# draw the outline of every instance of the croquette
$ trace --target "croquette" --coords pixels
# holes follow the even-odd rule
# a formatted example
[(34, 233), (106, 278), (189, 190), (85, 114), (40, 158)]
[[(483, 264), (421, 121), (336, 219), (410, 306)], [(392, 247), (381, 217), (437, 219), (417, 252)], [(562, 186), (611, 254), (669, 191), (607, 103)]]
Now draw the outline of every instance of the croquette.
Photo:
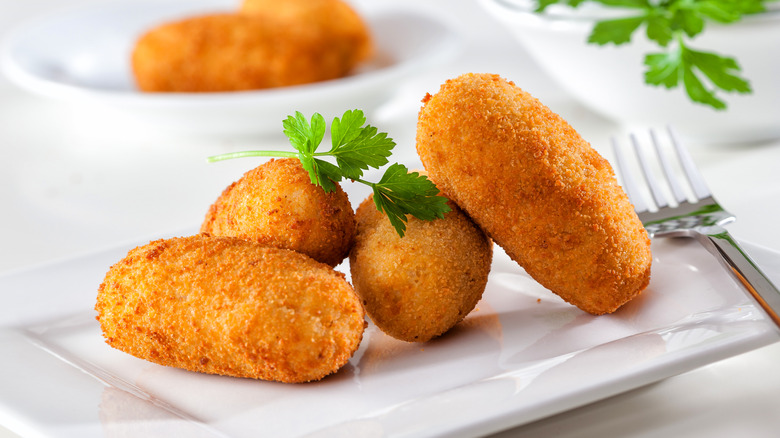
[(449, 330), (473, 310), (485, 290), (492, 259), (492, 242), (453, 202), (447, 202), (451, 209), (441, 220), (425, 221), (409, 216), (404, 237), (400, 237), (387, 219), (374, 205), (371, 195), (357, 208), (357, 231), (355, 245), (350, 254), (350, 267), (353, 284), (370, 318), (383, 332), (397, 339), (412, 342), (425, 342)]
[(198, 372), (285, 382), (303, 382), (317, 380), (336, 371), (346, 364), (360, 344), (365, 327), (364, 311), (354, 291), (342, 274), (302, 254), (282, 249), (265, 247), (242, 239), (198, 235), (188, 237), (157, 240), (130, 251), (125, 258), (111, 267), (99, 288), (95, 310), (106, 341), (111, 346), (134, 356), (160, 364)]
[(320, 187), (312, 184), (308, 173), (296, 158), (271, 160), (247, 172), (237, 181), (228, 186), (208, 210), (200, 231), (211, 235), (240, 237), (271, 246), (299, 251), (321, 262), (334, 266), (342, 262), (348, 254), (354, 239), (355, 229), (354, 211), (347, 195), (337, 183), (335, 190), (327, 193)]
[(346, 2), (342, 0), (244, 0), (241, 5), (240, 12), (247, 14), (270, 15), (278, 19), (286, 20), (294, 25), (303, 25), (320, 29), (320, 33), (328, 40), (327, 48), (338, 53), (342, 53), (342, 62), (346, 65), (354, 65), (369, 58), (374, 52), (372, 37), (369, 26), (357, 11)]
[(453, 200), (499, 245), (538, 282), (567, 301), (592, 314), (611, 313), (638, 294), (648, 285), (651, 266), (650, 240), (626, 195), (616, 180), (611, 166), (563, 119), (515, 84), (496, 75), (486, 74), (466, 74), (445, 82), (435, 95), (427, 95), (418, 117), (417, 134), (417, 151), (425, 168), (440, 190)]
[(136, 43), (131, 55), (133, 76), (139, 89), (148, 92), (220, 92), (262, 89), (304, 84), (343, 77), (351, 71), (361, 57), (352, 52), (365, 50), (356, 46), (356, 42), (329, 33), (327, 28), (278, 18), (267, 14), (216, 13), (208, 15), (195, 16), (161, 24), (145, 32)]

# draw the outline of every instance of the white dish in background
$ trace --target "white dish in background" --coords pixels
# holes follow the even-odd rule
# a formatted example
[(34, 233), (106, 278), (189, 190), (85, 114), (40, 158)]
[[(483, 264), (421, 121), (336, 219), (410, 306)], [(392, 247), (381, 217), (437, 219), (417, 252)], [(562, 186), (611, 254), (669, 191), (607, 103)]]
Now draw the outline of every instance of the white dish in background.
[(173, 0), (120, 0), (70, 10), (40, 18), (19, 27), (8, 35), (4, 42), (1, 59), (3, 70), (12, 81), (30, 91), (44, 96), (95, 105), (101, 109), (116, 110), (116, 116), (130, 117), (160, 129), (194, 133), (238, 135), (281, 132), (281, 121), (296, 110), (308, 114), (319, 112), (329, 119), (349, 109), (359, 108), (369, 113), (390, 98), (403, 80), (431, 63), (441, 62), (456, 54), (459, 42), (451, 27), (432, 16), (409, 10), (376, 10), (363, 13), (375, 39), (376, 55), (349, 77), (305, 85), (262, 90), (222, 93), (142, 93), (136, 89), (129, 64), (130, 54), (137, 38), (146, 30), (160, 23), (203, 13), (234, 11), (239, 7), (236, 0), (195, 0), (188, 2)]
[[(682, 135), (695, 142), (741, 144), (780, 138), (780, 54), (780, 3), (767, 3), (767, 12), (745, 17), (739, 22), (725, 25), (709, 22), (702, 33), (690, 42), (691, 48), (735, 58), (742, 69), (741, 75), (749, 81), (753, 90), (752, 94), (728, 93), (719, 91), (715, 94), (729, 106), (724, 112), (692, 102), (681, 85), (672, 89), (645, 84), (644, 55), (664, 51), (647, 38), (644, 24), (635, 32), (630, 43), (617, 46), (610, 44), (603, 46), (585, 43), (595, 23), (606, 18), (634, 16), (640, 13), (624, 8), (610, 8), (594, 2), (586, 2), (576, 9), (563, 5), (553, 5), (542, 14), (532, 12), (536, 3), (530, 0), (479, 0), (483, 8), (508, 30), (546, 72), (579, 103), (612, 120), (644, 129), (649, 125), (661, 127), (673, 124)], [(712, 87), (705, 78), (705, 87)]]
[[(132, 245), (1, 277), (0, 335), (5, 357), (0, 363), (0, 423), (25, 436), (91, 437), (120, 435), (152, 437), (185, 436), (364, 436), (480, 436), (580, 406), (777, 341), (779, 331), (715, 260), (692, 239), (654, 241), (653, 277), (648, 290), (615, 314), (596, 317), (585, 314), (539, 286), (499, 250), (496, 254), (487, 290), (476, 310), (451, 332), (429, 343), (415, 344), (394, 340), (370, 326), (357, 353), (343, 369), (319, 382), (293, 385), (201, 374), (156, 365), (114, 350), (104, 344), (93, 310), (97, 287), (110, 265), (121, 259)], [(760, 247), (747, 244), (747, 248), (771, 278), (780, 279), (780, 254)]]

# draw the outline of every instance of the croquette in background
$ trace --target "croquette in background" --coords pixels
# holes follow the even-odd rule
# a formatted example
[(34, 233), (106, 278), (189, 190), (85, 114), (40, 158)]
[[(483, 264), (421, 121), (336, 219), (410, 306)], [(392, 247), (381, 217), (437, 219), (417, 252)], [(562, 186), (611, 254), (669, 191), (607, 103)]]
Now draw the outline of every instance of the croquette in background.
[(374, 49), (370, 29), (365, 21), (356, 10), (343, 0), (244, 0), (240, 9), (240, 13), (251, 14), (270, 14), (275, 17), (293, 22), (301, 23), (307, 26), (320, 29), (320, 33), (326, 40), (329, 50), (341, 55), (342, 65), (353, 65), (366, 60), (374, 53)]
[(281, 2), (249, 1), (242, 5), (241, 10), (188, 17), (157, 25), (140, 36), (131, 55), (132, 71), (139, 89), (149, 92), (217, 92), (262, 89), (303, 84), (344, 77), (372, 53), (372, 42), (369, 28), (358, 14), (342, 0), (286, 0)]

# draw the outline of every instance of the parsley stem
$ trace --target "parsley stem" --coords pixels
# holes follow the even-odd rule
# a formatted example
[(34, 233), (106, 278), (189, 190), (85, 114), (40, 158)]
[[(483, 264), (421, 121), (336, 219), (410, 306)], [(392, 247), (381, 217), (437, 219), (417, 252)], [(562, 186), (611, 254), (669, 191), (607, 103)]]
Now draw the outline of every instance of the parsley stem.
[(211, 163), (230, 159), (248, 157), (289, 157), (294, 158), (298, 157), (298, 153), (286, 151), (274, 151), (257, 150), (253, 151), (244, 151), (228, 153), (207, 157), (207, 161)]
[(373, 189), (376, 185), (376, 183), (374, 183), (360, 179), (361, 178), (352, 179), (352, 181), (356, 182), (361, 183), (370, 187)]

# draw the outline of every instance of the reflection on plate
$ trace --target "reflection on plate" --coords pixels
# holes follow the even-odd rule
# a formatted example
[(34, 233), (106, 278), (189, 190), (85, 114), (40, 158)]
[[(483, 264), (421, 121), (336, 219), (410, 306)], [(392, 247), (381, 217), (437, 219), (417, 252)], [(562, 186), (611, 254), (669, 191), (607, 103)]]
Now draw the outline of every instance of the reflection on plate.
[(98, 105), (163, 129), (195, 133), (244, 134), (280, 132), (282, 119), (297, 110), (310, 114), (317, 110), (329, 119), (349, 109), (359, 108), (369, 113), (388, 99), (403, 80), (431, 63), (442, 62), (454, 54), (458, 45), (456, 36), (449, 26), (431, 16), (408, 10), (388, 10), (366, 11), (364, 15), (373, 33), (377, 48), (377, 55), (348, 77), (313, 84), (264, 90), (226, 93), (142, 93), (136, 90), (129, 64), (130, 53), (137, 37), (145, 30), (160, 23), (201, 13), (237, 10), (236, 0), (196, 0), (188, 2), (173, 0), (120, 0), (51, 15), (22, 26), (8, 36), (2, 50), (2, 66), (8, 77), (22, 87), (45, 96)]
[[(112, 349), (104, 343), (92, 309), (98, 285), (109, 266), (125, 255), (128, 246), (0, 278), (5, 306), (0, 307), (0, 334), (5, 360), (0, 361), (0, 420), (14, 431), (32, 435), (91, 436), (210, 436), (255, 437), (260, 430), (263, 436), (475, 436), (526, 423), (777, 341), (779, 332), (711, 256), (691, 239), (654, 241), (654, 273), (648, 290), (615, 314), (597, 317), (580, 312), (537, 284), (498, 250), (486, 293), (474, 312), (448, 334), (422, 345), (394, 340), (370, 325), (358, 352), (341, 371), (316, 383), (292, 385), (200, 374), (155, 365)], [(748, 245), (758, 262), (779, 260), (780, 254)], [(769, 276), (780, 277), (780, 265), (763, 264)]]

